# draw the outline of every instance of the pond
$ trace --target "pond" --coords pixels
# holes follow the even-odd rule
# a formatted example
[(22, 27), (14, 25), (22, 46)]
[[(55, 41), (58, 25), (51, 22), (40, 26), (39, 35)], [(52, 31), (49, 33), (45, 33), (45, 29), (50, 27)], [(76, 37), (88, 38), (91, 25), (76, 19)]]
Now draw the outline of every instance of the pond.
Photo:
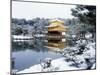
[[(40, 64), (40, 60), (47, 58), (57, 59), (58, 58), (62, 57), (62, 55), (58, 53), (53, 49), (58, 47), (57, 46), (61, 47), (60, 48), (60, 49), (66, 47), (66, 41), (65, 43), (61, 43), (61, 41), (59, 45), (56, 45), (59, 43), (57, 42), (58, 43), (54, 42), (49, 42), (51, 41), (47, 42), (45, 41), (47, 40), (35, 39), (35, 40), (31, 40), (21, 41), (12, 41), (12, 58), (13, 58), (12, 62), (13, 60), (12, 69), (17, 69), (19, 71), (23, 70), (37, 64)], [(51, 46), (53, 47), (50, 47)]]

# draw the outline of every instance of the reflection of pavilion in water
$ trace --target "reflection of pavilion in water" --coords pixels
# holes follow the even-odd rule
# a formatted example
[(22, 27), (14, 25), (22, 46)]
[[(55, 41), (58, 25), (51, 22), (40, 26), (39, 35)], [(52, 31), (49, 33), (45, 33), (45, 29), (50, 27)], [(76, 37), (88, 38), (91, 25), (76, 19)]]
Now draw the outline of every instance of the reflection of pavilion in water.
[(66, 47), (67, 45), (66, 41), (63, 42), (62, 39), (49, 39), (47, 43), (47, 47), (51, 49), (62, 49)]
[(54, 20), (50, 21), (49, 26), (47, 26), (47, 32), (48, 30), (47, 35), (47, 47), (49, 48), (53, 48), (51, 49), (57, 48), (61, 49), (65, 48), (67, 44), (66, 43), (66, 36), (65, 38), (66, 34), (66, 31), (67, 33), (68, 29), (65, 25), (64, 27), (64, 22), (60, 20)]

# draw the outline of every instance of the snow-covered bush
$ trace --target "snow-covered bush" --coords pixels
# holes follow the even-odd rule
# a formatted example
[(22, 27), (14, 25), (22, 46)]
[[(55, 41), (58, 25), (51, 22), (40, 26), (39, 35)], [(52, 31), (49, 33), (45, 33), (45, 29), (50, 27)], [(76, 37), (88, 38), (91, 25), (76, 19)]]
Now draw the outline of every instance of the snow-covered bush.
[[(80, 68), (84, 67), (84, 69), (94, 69), (95, 67), (96, 58), (95, 60), (96, 56), (95, 58), (95, 49), (96, 51), (95, 46), (95, 42), (93, 43), (89, 41), (84, 40), (80, 40), (76, 42), (78, 43), (73, 47), (69, 47), (62, 49), (64, 50), (59, 53), (61, 54), (66, 58), (66, 62), (74, 62), (70, 65), (73, 66)], [(81, 50), (82, 47), (81, 46), (85, 47), (82, 49)]]

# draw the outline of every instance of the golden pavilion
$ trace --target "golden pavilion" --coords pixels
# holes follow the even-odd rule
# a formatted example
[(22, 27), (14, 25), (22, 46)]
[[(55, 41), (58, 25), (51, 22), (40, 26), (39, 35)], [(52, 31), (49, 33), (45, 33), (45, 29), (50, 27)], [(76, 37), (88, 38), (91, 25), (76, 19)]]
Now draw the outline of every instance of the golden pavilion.
[(52, 20), (49, 22), (49, 26), (47, 26), (47, 28), (48, 34), (47, 32), (48, 37), (59, 38), (61, 38), (66, 35), (67, 29), (67, 28), (68, 27), (64, 26), (64, 22), (60, 20)]
[(66, 47), (66, 36), (65, 38), (66, 33), (68, 30), (67, 26), (65, 26), (63, 21), (59, 20), (55, 19), (57, 20), (52, 20), (49, 22), (49, 26), (47, 26), (47, 42), (48, 40), (47, 45), (48, 48), (57, 49), (55, 48), (64, 49), (62, 48)]

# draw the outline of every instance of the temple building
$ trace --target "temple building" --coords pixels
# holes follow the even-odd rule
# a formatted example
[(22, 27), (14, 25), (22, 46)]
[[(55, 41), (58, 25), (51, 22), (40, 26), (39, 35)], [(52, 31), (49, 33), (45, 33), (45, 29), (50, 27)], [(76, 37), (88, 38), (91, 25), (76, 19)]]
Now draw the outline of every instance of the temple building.
[(68, 29), (65, 25), (64, 27), (64, 22), (60, 20), (52, 20), (49, 22), (49, 26), (47, 26), (47, 29), (48, 33), (47, 34), (49, 38), (61, 38), (65, 36)]
[(59, 20), (52, 20), (49, 22), (49, 26), (47, 26), (47, 39), (48, 43), (47, 41), (47, 47), (52, 49), (52, 50), (57, 48), (58, 50), (58, 48), (61, 49), (65, 48), (67, 44), (66, 43), (66, 36), (65, 38), (66, 34), (66, 33), (68, 30), (67, 26), (65, 26), (63, 21)]

